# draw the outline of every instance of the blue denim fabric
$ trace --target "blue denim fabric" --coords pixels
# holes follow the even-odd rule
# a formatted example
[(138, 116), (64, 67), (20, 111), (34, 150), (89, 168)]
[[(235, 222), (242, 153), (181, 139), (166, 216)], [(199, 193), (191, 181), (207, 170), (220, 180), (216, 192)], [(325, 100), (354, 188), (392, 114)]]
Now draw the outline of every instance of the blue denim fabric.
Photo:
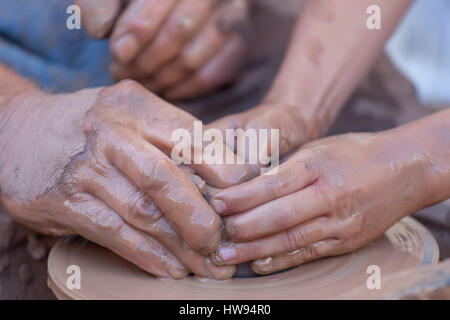
[(90, 39), (80, 30), (69, 30), (66, 26), (66, 21), (69, 16), (66, 12), (68, 6), (73, 4), (73, 0), (0, 0), (0, 61), (23, 76), (39, 84), (42, 88), (56, 92), (66, 92), (88, 87), (101, 86), (113, 83), (108, 71), (110, 56), (107, 41), (101, 41)]

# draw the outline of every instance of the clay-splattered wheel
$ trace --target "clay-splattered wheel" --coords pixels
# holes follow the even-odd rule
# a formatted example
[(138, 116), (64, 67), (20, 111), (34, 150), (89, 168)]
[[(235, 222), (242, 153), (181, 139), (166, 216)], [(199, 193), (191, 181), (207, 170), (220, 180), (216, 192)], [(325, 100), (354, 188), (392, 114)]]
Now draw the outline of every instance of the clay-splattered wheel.
[[(49, 285), (59, 299), (330, 299), (349, 298), (348, 293), (359, 288), (365, 288), (368, 277), (367, 268), (372, 264), (380, 267), (381, 279), (396, 272), (438, 262), (439, 253), (437, 245), (432, 235), (419, 223), (408, 217), (400, 221), (374, 242), (350, 254), (328, 258), (306, 264), (278, 274), (251, 278), (236, 278), (225, 281), (206, 280), (192, 277), (181, 280), (156, 279), (102, 247), (77, 237), (61, 239), (54, 247), (49, 257), (48, 263)], [(70, 265), (80, 266), (81, 276), (81, 289), (70, 289), (65, 285), (69, 276), (66, 272)], [(358, 298), (363, 298), (364, 290), (358, 290)], [(369, 297), (369, 289), (365, 289)]]

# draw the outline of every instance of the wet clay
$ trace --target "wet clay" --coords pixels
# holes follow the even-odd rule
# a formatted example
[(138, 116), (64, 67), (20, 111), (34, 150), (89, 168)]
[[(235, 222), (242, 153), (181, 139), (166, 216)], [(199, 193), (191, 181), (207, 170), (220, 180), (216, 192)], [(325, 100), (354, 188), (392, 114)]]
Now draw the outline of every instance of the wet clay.
[[(370, 244), (350, 254), (323, 259), (296, 267), (287, 271), (267, 276), (248, 278), (235, 278), (224, 281), (208, 280), (192, 277), (179, 280), (158, 279), (151, 276), (105, 249), (83, 239), (74, 237), (61, 239), (51, 251), (48, 262), (49, 286), (59, 299), (337, 299), (344, 297), (349, 298), (348, 293), (355, 289), (360, 299), (366, 294), (370, 297), (369, 290), (356, 290), (366, 286), (368, 265), (378, 265), (382, 272), (382, 277), (387, 276), (399, 271), (437, 263), (439, 254), (437, 245), (432, 235), (419, 223), (408, 216), (395, 225), (382, 236)], [(66, 288), (67, 266), (77, 264), (83, 271), (80, 290), (71, 290)]]
[[(416, 268), (409, 269), (390, 275), (381, 279), (381, 286), (385, 288), (380, 292), (377, 290), (372, 290), (370, 294), (370, 299), (396, 300), (400, 299), (405, 300), (450, 300), (450, 284), (448, 280), (450, 277), (450, 258), (440, 263), (431, 265), (422, 266), (418, 269)], [(363, 288), (359, 288), (350, 292), (348, 296), (358, 298)], [(362, 298), (369, 299), (368, 295), (363, 293)]]

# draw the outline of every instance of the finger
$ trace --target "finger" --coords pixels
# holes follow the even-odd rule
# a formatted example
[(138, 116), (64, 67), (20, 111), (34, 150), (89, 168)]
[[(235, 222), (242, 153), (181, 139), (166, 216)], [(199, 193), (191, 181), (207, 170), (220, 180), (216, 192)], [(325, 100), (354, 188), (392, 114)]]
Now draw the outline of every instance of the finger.
[(274, 257), (256, 260), (251, 263), (251, 269), (256, 273), (262, 275), (272, 273), (286, 269), (327, 256), (333, 255), (334, 250), (342, 243), (338, 240), (334, 239), (327, 239), (315, 243), (305, 248), (300, 249), (294, 252)]
[(220, 265), (232, 265), (266, 257), (273, 256), (288, 252), (292, 252), (301, 248), (306, 247), (318, 241), (328, 238), (334, 234), (335, 229), (331, 223), (327, 222), (326, 218), (318, 218), (308, 222), (304, 223), (285, 230), (284, 231), (267, 237), (247, 242), (232, 243), (232, 244), (220, 246), (215, 255), (215, 261)]
[[(124, 112), (130, 115), (131, 121), (139, 123), (139, 130), (145, 139), (172, 158), (176, 158), (177, 147), (187, 144), (191, 159), (183, 163), (194, 168), (198, 175), (215, 187), (224, 188), (250, 179), (254, 174), (245, 163), (238, 163), (237, 159), (229, 164), (222, 164), (226, 161), (216, 162), (196, 161), (196, 153), (203, 155), (204, 148), (203, 140), (205, 129), (202, 123), (186, 112), (170, 105), (133, 81), (124, 81), (101, 92), (100, 103), (104, 103), (104, 108), (116, 107), (120, 105)], [(226, 147), (221, 139), (216, 145), (218, 153), (221, 149), (223, 157), (227, 155), (236, 156), (233, 151)], [(180, 130), (187, 131), (190, 141), (181, 140), (173, 135)], [(147, 102), (137, 104), (133, 102), (138, 100)], [(102, 114), (95, 115), (101, 118)], [(87, 130), (96, 130), (89, 127)], [(196, 139), (200, 140), (197, 144)]]
[(84, 29), (89, 36), (96, 38), (103, 38), (111, 31), (115, 21), (122, 7), (122, 0), (76, 0), (76, 4), (81, 8), (81, 17)]
[(154, 92), (159, 92), (175, 85), (181, 81), (189, 76), (191, 74), (180, 65), (179, 61), (175, 60), (164, 66), (158, 71), (156, 75), (149, 80), (142, 81), (142, 84), (149, 89)]
[[(208, 124), (208, 128), (213, 128), (218, 130), (222, 132), (223, 136), (226, 137), (226, 131), (227, 129), (231, 130), (235, 130), (239, 128), (245, 130), (247, 121), (247, 112), (243, 112), (237, 114), (229, 115), (212, 122)], [(235, 140), (231, 141), (225, 141), (230, 149), (236, 151)]]
[[(317, 130), (310, 131), (306, 130), (307, 126), (303, 118), (296, 116), (292, 106), (276, 104), (265, 102), (250, 110), (229, 116), (209, 124), (209, 126), (216, 128), (223, 131), (229, 128), (241, 128), (245, 130), (251, 129), (258, 130), (270, 130), (275, 129), (278, 133), (278, 138), (274, 141), (278, 144), (272, 147), (272, 135), (267, 135), (266, 144), (267, 149), (261, 148), (260, 152), (263, 156), (266, 151), (269, 157), (273, 150), (278, 150), (279, 156), (283, 157), (306, 141), (308, 141), (308, 137), (316, 136)], [(235, 145), (231, 145), (231, 149), (235, 149)]]
[(240, 214), (230, 216), (225, 219), (225, 230), (230, 240), (239, 241), (247, 241), (260, 238), (267, 235), (277, 233), (309, 220), (326, 214), (329, 210), (326, 202), (320, 195), (316, 187), (312, 186), (302, 190), (274, 200)]
[(193, 251), (182, 239), (164, 215), (150, 198), (142, 192), (122, 174), (113, 168), (109, 168), (100, 173), (92, 172), (89, 176), (95, 176), (90, 185), (90, 191), (97, 197), (101, 199), (124, 219), (128, 224), (141, 230), (163, 245), (166, 248), (182, 263), (197, 276), (219, 279), (227, 279), (232, 277), (235, 271), (235, 267), (218, 267), (213, 264), (211, 260)]
[[(266, 159), (268, 154), (271, 158), (268, 160), (272, 161), (271, 153), (264, 155), (261, 150), (265, 149), (263, 143), (266, 141), (261, 140), (261, 136), (256, 138), (257, 149), (253, 151), (247, 146), (248, 142), (246, 136), (248, 129), (254, 132), (260, 128), (247, 128), (249, 116), (252, 117), (253, 110), (257, 112), (254, 108), (248, 111), (230, 115), (208, 124), (208, 128), (218, 129), (226, 138), (225, 142), (228, 148), (234, 151), (241, 159), (245, 159), (245, 164), (246, 162), (253, 172), (261, 174), (263, 173), (262, 168), (261, 159)], [(227, 135), (227, 129), (236, 134), (233, 139), (229, 139)], [(278, 168), (278, 164), (274, 162), (273, 166)], [(267, 139), (271, 140), (272, 139), (269, 134)], [(267, 128), (262, 129), (267, 132)], [(251, 159), (256, 156), (256, 159)], [(266, 167), (264, 170), (268, 170)], [(273, 158), (276, 159), (275, 155)]]
[(148, 76), (180, 54), (186, 42), (193, 37), (207, 20), (212, 12), (213, 0), (184, 0), (177, 5), (167, 19), (154, 39), (136, 58), (131, 64), (126, 66), (114, 65), (111, 70), (113, 75), (116, 79), (123, 79), (127, 78), (140, 79)]
[(190, 177), (191, 179), (197, 187), (201, 194), (204, 195), (206, 190), (206, 183), (200, 176), (196, 175), (191, 175)]
[(151, 41), (162, 25), (171, 11), (179, 0), (133, 0), (118, 20), (111, 38), (111, 49), (114, 56), (121, 64), (125, 65), (131, 62), (144, 47)]
[(237, 0), (223, 2), (218, 8), (215, 13), (206, 24), (199, 34), (189, 43), (183, 51), (180, 58), (183, 66), (190, 70), (194, 71), (198, 69), (213, 57), (221, 50), (232, 35), (240, 34), (244, 38), (244, 27), (248, 13), (247, 1)]
[(72, 211), (74, 215), (73, 227), (78, 234), (109, 249), (125, 259), (135, 264), (140, 268), (156, 276), (165, 277), (182, 278), (188, 274), (188, 270), (171, 254), (159, 243), (144, 233), (127, 224), (124, 220), (99, 199), (87, 194), (82, 194), (66, 204)]
[(193, 71), (197, 70), (220, 51), (227, 41), (230, 35), (223, 33), (217, 26), (219, 17), (217, 14), (209, 20), (200, 32), (184, 49), (179, 58), (182, 66), (188, 70)]
[[(220, 231), (221, 225), (221, 220), (204, 199), (188, 175), (178, 168), (175, 163), (154, 146), (144, 140), (137, 138), (130, 132), (124, 131), (113, 137), (107, 152), (107, 158), (128, 177), (144, 192), (148, 195), (173, 223), (185, 241), (194, 249), (206, 255), (213, 251), (217, 246), (221, 237)], [(132, 150), (126, 153), (122, 150)]]
[[(221, 131), (225, 134), (225, 130), (228, 129), (235, 129), (240, 128), (245, 129), (245, 124), (247, 121), (245, 112), (234, 114), (233, 114), (219, 119), (212, 122), (208, 123), (208, 127), (217, 129)], [(231, 146), (229, 147), (233, 147), (235, 146)]]
[(247, 50), (242, 38), (238, 36), (234, 36), (230, 40), (218, 54), (209, 61), (198, 71), (192, 76), (174, 88), (172, 88), (163, 94), (168, 98), (174, 100), (186, 99), (199, 96), (223, 85), (232, 79), (238, 72), (242, 66)]
[(318, 171), (311, 163), (309, 154), (305, 153), (300, 153), (280, 166), (276, 174), (261, 175), (254, 179), (245, 183), (231, 187), (222, 191), (211, 200), (211, 204), (218, 213), (223, 215), (227, 215), (248, 210), (257, 206), (299, 190), (313, 183), (318, 177)]

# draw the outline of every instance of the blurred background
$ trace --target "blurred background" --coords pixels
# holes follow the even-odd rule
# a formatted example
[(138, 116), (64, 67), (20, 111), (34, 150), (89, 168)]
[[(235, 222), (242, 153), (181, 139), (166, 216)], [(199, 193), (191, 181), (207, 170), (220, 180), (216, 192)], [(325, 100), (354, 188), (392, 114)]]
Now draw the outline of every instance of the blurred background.
[(386, 47), (386, 51), (396, 66), (415, 86), (419, 100), (425, 105), (444, 106), (450, 106), (450, 0), (415, 0), (408, 13)]

